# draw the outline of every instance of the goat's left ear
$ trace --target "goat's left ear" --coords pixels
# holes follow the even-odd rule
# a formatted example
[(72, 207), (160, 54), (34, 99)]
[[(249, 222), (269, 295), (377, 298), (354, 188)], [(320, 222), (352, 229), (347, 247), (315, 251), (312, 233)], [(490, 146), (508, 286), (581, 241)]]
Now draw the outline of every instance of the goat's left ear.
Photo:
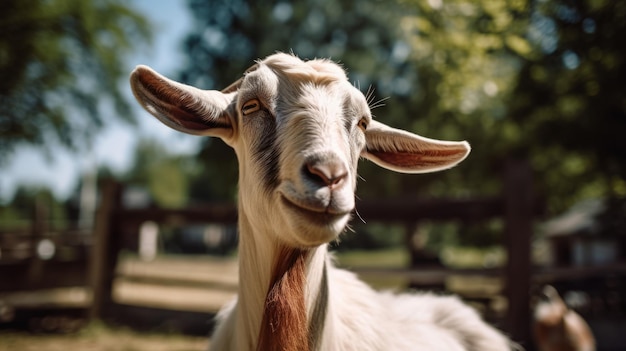
[(226, 93), (214, 90), (203, 90), (171, 80), (159, 74), (147, 66), (137, 66), (135, 70), (131, 73), (130, 82), (133, 93), (140, 104), (149, 112), (166, 125), (176, 130), (189, 134), (211, 136), (216, 136), (228, 141), (233, 136), (235, 121), (234, 113), (231, 103), (236, 95), (235, 91)]
[(365, 132), (366, 138), (366, 147), (362, 152), (363, 157), (372, 161), (382, 167), (402, 173), (427, 173), (446, 169), (454, 166), (466, 158), (470, 151), (470, 146), (466, 141), (457, 142), (436, 140), (423, 137), (406, 131), (393, 128), (376, 121), (371, 121)]

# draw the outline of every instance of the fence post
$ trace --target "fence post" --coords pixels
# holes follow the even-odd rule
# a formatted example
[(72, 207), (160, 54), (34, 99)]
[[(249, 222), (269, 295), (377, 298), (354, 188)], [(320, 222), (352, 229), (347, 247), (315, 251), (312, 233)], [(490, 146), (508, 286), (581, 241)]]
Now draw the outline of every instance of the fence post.
[(89, 319), (103, 319), (103, 314), (112, 303), (112, 291), (118, 252), (116, 235), (115, 231), (116, 225), (114, 221), (114, 213), (119, 208), (121, 201), (121, 186), (117, 183), (113, 181), (106, 181), (103, 186), (101, 192), (100, 204), (96, 213), (92, 247), (89, 270), (90, 276), (90, 283), (92, 295), (92, 303), (88, 312)]
[(532, 189), (532, 172), (527, 160), (507, 160), (505, 167), (504, 202), (505, 208), (505, 242), (508, 254), (508, 260), (506, 268), (506, 293), (508, 300), (508, 310), (506, 328), (513, 339), (526, 347), (530, 347), (530, 338), (531, 318), (529, 302), (530, 298), (531, 276), (531, 246), (533, 215), (533, 203), (534, 197)]
[(45, 237), (47, 233), (48, 210), (47, 205), (40, 196), (37, 196), (34, 202), (33, 217), (30, 242), (32, 246), (32, 250), (29, 264), (28, 275), (28, 285), (30, 289), (34, 289), (41, 282), (44, 271), (44, 267), (45, 263), (39, 252), (39, 246), (41, 242)]

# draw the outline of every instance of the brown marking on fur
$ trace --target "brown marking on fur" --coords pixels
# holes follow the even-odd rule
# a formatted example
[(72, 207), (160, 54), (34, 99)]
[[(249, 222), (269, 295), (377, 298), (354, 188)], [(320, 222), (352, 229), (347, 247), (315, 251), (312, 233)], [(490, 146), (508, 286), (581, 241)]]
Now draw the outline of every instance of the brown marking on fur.
[(191, 130), (203, 130), (209, 128), (231, 128), (231, 126), (218, 118), (202, 118), (206, 113), (204, 110), (205, 106), (187, 91), (174, 85), (169, 81), (160, 76), (155, 72), (145, 68), (138, 67), (131, 77), (131, 80), (137, 83), (132, 83), (134, 87), (133, 92), (139, 101), (146, 107), (145, 102), (148, 101), (156, 108), (161, 111), (155, 112), (162, 116), (158, 117), (163, 123), (173, 128), (177, 126)]
[(257, 351), (309, 351), (308, 328), (304, 295), (305, 291), (305, 263), (308, 251), (291, 248), (282, 248), (278, 253), (270, 282), (270, 286), (266, 297), (263, 317), (258, 338)]
[(393, 152), (375, 151), (367, 150), (371, 154), (386, 162), (403, 167), (409, 167), (417, 165), (425, 166), (436, 166), (446, 164), (450, 158), (458, 157), (466, 152), (464, 149), (455, 149), (447, 150), (437, 150), (436, 152), (430, 151), (422, 153)]

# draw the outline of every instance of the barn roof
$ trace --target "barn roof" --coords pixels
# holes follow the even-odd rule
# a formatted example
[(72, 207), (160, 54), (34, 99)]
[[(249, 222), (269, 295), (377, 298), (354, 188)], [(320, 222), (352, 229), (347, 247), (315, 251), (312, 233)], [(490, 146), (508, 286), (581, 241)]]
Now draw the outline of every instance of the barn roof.
[(605, 202), (601, 199), (590, 199), (578, 203), (572, 207), (566, 212), (545, 222), (543, 229), (544, 234), (548, 237), (564, 236), (569, 235), (591, 235), (599, 232), (600, 227), (596, 217), (605, 210)]

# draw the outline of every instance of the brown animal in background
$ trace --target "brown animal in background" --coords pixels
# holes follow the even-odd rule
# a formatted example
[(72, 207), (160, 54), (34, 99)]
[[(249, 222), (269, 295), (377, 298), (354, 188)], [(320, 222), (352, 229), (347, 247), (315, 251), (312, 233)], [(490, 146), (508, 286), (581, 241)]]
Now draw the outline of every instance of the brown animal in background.
[(534, 335), (537, 348), (541, 351), (595, 351), (596, 349), (594, 337), (588, 325), (580, 315), (568, 307), (559, 295), (556, 289), (550, 285), (546, 285), (543, 289), (542, 294), (542, 300), (535, 306), (534, 313)]

